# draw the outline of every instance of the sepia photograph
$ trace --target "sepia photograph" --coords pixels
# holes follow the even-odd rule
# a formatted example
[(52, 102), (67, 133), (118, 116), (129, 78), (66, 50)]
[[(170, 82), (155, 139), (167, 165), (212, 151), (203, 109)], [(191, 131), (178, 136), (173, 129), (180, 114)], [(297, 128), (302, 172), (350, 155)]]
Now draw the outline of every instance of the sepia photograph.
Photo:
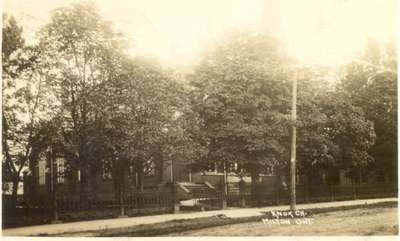
[(398, 189), (398, 72), (399, 2), (394, 0), (93, 0), (2, 0), (2, 22), (1, 167), (2, 199), (1, 237), (198, 237), (324, 237), (383, 238), (395, 241), (399, 234)]

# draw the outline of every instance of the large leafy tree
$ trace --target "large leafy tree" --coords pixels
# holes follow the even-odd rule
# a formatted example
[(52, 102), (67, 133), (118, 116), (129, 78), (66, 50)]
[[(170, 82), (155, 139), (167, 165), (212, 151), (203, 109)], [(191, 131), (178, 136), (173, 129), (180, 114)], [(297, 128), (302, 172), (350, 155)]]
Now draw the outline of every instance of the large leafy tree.
[[(163, 159), (168, 161), (170, 165), (174, 164), (174, 176), (180, 176), (181, 179), (190, 172), (194, 171), (195, 172), (199, 170), (198, 165), (206, 156), (207, 152), (207, 148), (203, 145), (204, 141), (199, 123), (200, 121), (196, 112), (192, 108), (190, 100), (191, 96), (190, 97), (191, 92), (189, 88), (182, 83), (178, 83), (176, 90), (179, 90), (174, 93), (178, 101), (177, 112), (175, 112), (173, 119), (166, 124), (168, 125), (164, 134), (164, 140), (162, 144), (163, 154)], [(186, 174), (178, 173), (180, 170), (184, 170)], [(186, 178), (190, 178), (187, 175)]]
[(9, 179), (13, 183), (12, 188), (12, 200), (15, 205), (17, 195), (18, 185), (21, 180), (21, 174), (26, 168), (30, 161), (34, 161), (38, 158), (35, 151), (44, 147), (41, 142), (36, 141), (39, 134), (39, 126), (50, 119), (54, 116), (52, 105), (53, 96), (46, 91), (45, 79), (48, 74), (45, 61), (41, 57), (41, 51), (39, 47), (35, 46), (26, 46), (22, 37), (22, 29), (17, 24), (14, 18), (3, 15), (2, 65), (2, 94), (3, 98), (2, 121), (2, 151), (3, 157), (2, 162), (3, 178)]
[[(121, 70), (114, 78), (107, 82), (107, 87), (100, 92), (98, 97), (101, 103), (98, 114), (103, 117), (104, 129), (108, 131), (110, 140), (107, 145), (111, 153), (119, 153), (119, 156), (114, 156), (109, 159), (119, 171), (114, 174), (118, 176), (124, 176), (130, 165), (134, 172), (138, 177), (137, 187), (143, 189), (143, 179), (147, 172), (154, 171), (155, 166), (159, 168), (158, 173), (162, 173), (163, 161), (172, 158), (176, 158), (177, 154), (181, 153), (179, 146), (187, 140), (188, 136), (184, 134), (183, 129), (185, 106), (184, 101), (185, 95), (183, 86), (166, 73), (158, 64), (148, 59), (139, 57), (134, 59), (126, 58), (122, 61)], [(124, 185), (125, 179), (115, 180), (120, 185)]]
[(322, 171), (327, 172), (331, 171), (335, 167), (339, 166), (339, 156), (338, 154), (339, 148), (334, 141), (333, 137), (328, 134), (327, 129), (330, 121), (324, 107), (324, 103), (329, 96), (332, 95), (332, 88), (329, 82), (324, 79), (326, 72), (322, 69), (305, 68), (299, 70), (298, 89), (298, 99), (297, 138), (297, 150), (298, 172), (304, 176), (304, 180), (307, 187), (310, 182), (320, 182), (318, 172)]
[(61, 119), (60, 131), (63, 135), (64, 145), (63, 151), (71, 170), (80, 170), (80, 182), (82, 195), (87, 193), (88, 180), (94, 170), (98, 170), (99, 164), (93, 145), (96, 141), (96, 131), (95, 126), (99, 124), (101, 117), (97, 114), (97, 110), (100, 105), (97, 94), (101, 88), (107, 88), (105, 83), (114, 76), (119, 67), (119, 60), (122, 55), (123, 45), (119, 35), (113, 32), (109, 24), (103, 21), (95, 7), (89, 2), (81, 2), (57, 9), (53, 12), (50, 23), (43, 27), (39, 35), (39, 43), (42, 53), (48, 64), (51, 75), (46, 78), (46, 83), (57, 97), (55, 102)]
[(326, 131), (333, 139), (336, 145), (338, 145), (340, 149), (339, 163), (342, 168), (348, 170), (351, 178), (355, 181), (359, 179), (360, 170), (375, 160), (373, 158), (369, 153), (370, 148), (374, 145), (376, 137), (374, 129), (373, 123), (367, 119), (362, 109), (354, 105), (347, 99), (343, 96), (339, 96), (336, 92), (335, 96), (331, 96), (325, 100), (329, 101), (324, 107), (326, 110), (326, 114), (329, 119), (328, 125)]
[[(182, 85), (176, 81), (153, 60), (141, 57), (131, 58), (124, 54), (125, 44), (119, 34), (113, 32), (109, 24), (103, 21), (94, 7), (89, 3), (79, 3), (53, 11), (51, 22), (40, 31), (40, 46), (46, 59), (51, 67), (46, 83), (57, 98), (56, 102), (59, 115), (59, 130), (55, 133), (61, 133), (63, 145), (60, 149), (68, 162), (69, 170), (80, 170), (80, 190), (83, 195), (89, 194), (88, 186), (92, 186), (91, 190), (94, 194), (95, 186), (89, 184), (102, 168), (112, 170), (117, 196), (124, 190), (127, 171), (131, 170), (138, 175), (138, 185), (142, 190), (144, 174), (153, 170), (155, 163), (162, 168), (162, 160), (181, 151), (175, 146), (183, 144), (187, 135), (182, 134), (182, 123), (184, 119), (182, 113), (186, 112), (184, 105), (185, 92)], [(70, 173), (76, 180), (76, 173)], [(167, 143), (174, 143), (172, 148)]]
[(340, 80), (340, 90), (352, 104), (362, 109), (367, 119), (373, 122), (376, 135), (376, 141), (369, 151), (376, 161), (369, 166), (379, 175), (386, 176), (391, 180), (396, 180), (397, 174), (397, 74), (397, 67), (395, 43), (391, 42), (384, 45), (379, 44), (376, 40), (370, 39), (363, 54), (356, 60), (345, 66), (342, 77)]
[[(321, 68), (317, 71), (310, 69), (303, 72), (303, 78), (299, 80), (299, 94), (298, 103), (299, 107), (298, 126), (298, 151), (299, 171), (306, 175), (306, 184), (311, 179), (317, 182), (326, 181), (332, 184), (338, 176), (339, 169), (348, 170), (350, 175), (354, 180), (359, 178), (359, 171), (374, 161), (368, 152), (375, 141), (375, 132), (372, 122), (367, 119), (363, 110), (353, 104), (351, 100), (332, 83), (323, 79), (326, 74)], [(324, 172), (326, 179), (318, 180), (318, 172)]]
[(288, 61), (278, 42), (268, 36), (249, 33), (235, 33), (230, 36), (219, 46), (203, 59), (191, 78), (191, 83), (193, 87), (192, 100), (194, 111), (198, 114), (204, 143), (208, 149), (208, 154), (205, 163), (217, 163), (217, 165), (226, 167), (230, 164), (235, 162), (251, 174), (253, 185), (257, 182), (259, 173), (265, 165), (275, 165), (285, 160), (284, 156), (285, 150), (282, 140), (285, 136), (288, 110), (289, 85), (285, 82), (288, 78)]

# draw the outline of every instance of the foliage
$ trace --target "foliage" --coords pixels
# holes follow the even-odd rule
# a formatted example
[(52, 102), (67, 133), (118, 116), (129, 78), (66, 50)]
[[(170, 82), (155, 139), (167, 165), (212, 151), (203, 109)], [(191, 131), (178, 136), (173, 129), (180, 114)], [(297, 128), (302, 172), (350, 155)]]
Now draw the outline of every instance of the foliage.
[(2, 110), (2, 153), (3, 181), (13, 182), (12, 189), (13, 200), (15, 201), (17, 193), (18, 184), (21, 180), (22, 171), (26, 170), (29, 160), (36, 161), (37, 155), (34, 155), (34, 150), (42, 148), (42, 145), (36, 141), (41, 123), (50, 119), (53, 114), (52, 109), (52, 96), (46, 92), (44, 84), (45, 77), (48, 73), (45, 68), (45, 64), (40, 57), (40, 49), (34, 46), (25, 46), (22, 36), (22, 29), (16, 23), (14, 18), (3, 15), (3, 38), (2, 59), (3, 63), (2, 82), (3, 109)]
[(374, 127), (376, 134), (376, 141), (369, 151), (376, 161), (369, 167), (375, 170), (375, 172), (382, 175), (387, 174), (389, 178), (394, 179), (397, 175), (397, 135), (397, 66), (395, 45), (394, 42), (390, 42), (383, 46), (381, 46), (374, 40), (370, 38), (369, 42), (360, 58), (345, 66), (342, 77), (340, 81), (339, 91), (354, 105), (362, 109), (367, 119), (373, 122)]
[(268, 36), (258, 35), (251, 33), (238, 33), (230, 36), (218, 47), (203, 59), (191, 78), (192, 92), (192, 101), (193, 109), (198, 115), (203, 143), (208, 149), (207, 158), (203, 161), (205, 165), (215, 162), (220, 165), (236, 163), (256, 177), (265, 166), (275, 165), (279, 162), (284, 162), (285, 147), (282, 143), (282, 139), (286, 134), (285, 124), (288, 123), (288, 91), (289, 87), (286, 81), (288, 77), (288, 60), (277, 41)]
[(98, 153), (95, 146), (97, 141), (96, 127), (101, 124), (97, 111), (100, 104), (97, 98), (98, 91), (107, 87), (103, 84), (115, 74), (115, 69), (118, 69), (118, 63), (122, 50), (122, 42), (118, 39), (119, 35), (113, 32), (109, 25), (103, 21), (94, 6), (89, 2), (80, 2), (67, 7), (56, 9), (53, 13), (50, 23), (43, 27), (40, 33), (39, 47), (43, 50), (42, 54), (48, 65), (50, 74), (46, 79), (46, 83), (56, 97), (56, 109), (59, 114), (61, 122), (59, 132), (63, 134), (64, 147), (63, 151), (71, 170), (81, 170), (81, 186), (84, 194), (92, 171), (99, 168)]
[[(89, 195), (89, 180), (96, 179), (102, 169), (112, 170), (117, 195), (127, 188), (125, 174), (138, 175), (137, 187), (142, 188), (145, 175), (156, 172), (160, 182), (167, 161), (185, 165), (193, 171), (206, 170), (215, 163), (224, 169), (237, 163), (238, 171), (250, 174), (255, 184), (266, 167), (285, 168), (290, 152), (290, 126), (297, 125), (297, 155), (299, 171), (308, 175), (318, 170), (329, 171), (347, 168), (354, 181), (362, 168), (374, 168), (382, 173), (397, 169), (397, 98), (396, 87), (397, 75), (394, 44), (381, 48), (372, 40), (365, 53), (360, 59), (345, 66), (339, 84), (335, 85), (323, 80), (327, 73), (322, 69), (295, 69), (293, 61), (283, 51), (284, 46), (271, 36), (246, 32), (239, 32), (228, 35), (221, 43), (206, 54), (186, 82), (150, 58), (127, 56), (127, 43), (122, 35), (114, 31), (111, 25), (102, 19), (92, 2), (81, 2), (54, 10), (50, 22), (41, 29), (37, 46), (26, 46), (22, 35), (22, 29), (13, 18), (3, 14), (2, 60), (3, 64), (3, 107), (2, 118), (3, 176), (18, 184), (23, 169), (34, 167), (42, 154), (50, 147), (64, 157), (71, 176), (81, 173), (80, 194)], [(298, 118), (295, 124), (290, 121), (291, 84), (296, 72), (300, 77), (298, 81)]]
[(109, 144), (110, 149), (123, 155), (124, 165), (132, 166), (139, 177), (139, 185), (143, 189), (142, 182), (143, 176), (148, 172), (152, 171), (154, 164), (160, 168), (159, 172), (162, 172), (163, 160), (169, 160), (178, 156), (185, 152), (189, 153), (193, 148), (184, 148), (191, 144), (190, 138), (183, 129), (186, 122), (186, 106), (184, 102), (185, 94), (183, 87), (162, 70), (158, 65), (142, 58), (125, 59), (122, 65), (122, 70), (116, 78), (109, 81), (106, 88), (98, 97), (103, 100), (99, 115), (104, 118), (105, 127), (112, 135)]
[(310, 173), (314, 173), (313, 178), (317, 177), (314, 172), (324, 171), (328, 176), (328, 181), (332, 182), (333, 174), (339, 169), (350, 170), (352, 178), (358, 177), (358, 170), (373, 162), (373, 159), (368, 152), (370, 148), (374, 143), (376, 137), (372, 122), (367, 119), (363, 110), (353, 105), (347, 96), (339, 92), (337, 87), (324, 80), (323, 76), (327, 74), (320, 70), (319, 73), (313, 69), (303, 70), (303, 78), (299, 80), (299, 89), (298, 146), (298, 157), (300, 170), (308, 176), (307, 178), (311, 178)]
[(333, 94), (330, 85), (324, 78), (326, 72), (309, 68), (298, 70), (298, 106), (297, 129), (297, 156), (299, 173), (304, 174), (307, 182), (310, 178), (318, 179), (317, 171), (328, 171), (339, 165), (339, 148), (335, 143), (333, 138), (327, 131), (330, 121), (324, 104), (327, 98)]

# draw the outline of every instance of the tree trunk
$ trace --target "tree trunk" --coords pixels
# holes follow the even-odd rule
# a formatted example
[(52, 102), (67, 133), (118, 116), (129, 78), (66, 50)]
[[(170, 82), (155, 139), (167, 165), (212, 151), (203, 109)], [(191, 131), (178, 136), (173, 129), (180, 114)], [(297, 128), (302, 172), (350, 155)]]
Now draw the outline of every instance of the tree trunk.
[(144, 178), (143, 167), (142, 162), (139, 162), (138, 165), (137, 174), (138, 172), (138, 186), (140, 191), (143, 191), (144, 187)]
[[(13, 176), (13, 182), (11, 198), (10, 210), (10, 214), (14, 216), (16, 213), (17, 200), (18, 194), (18, 187), (20, 180), (19, 176), (15, 176), (14, 178)], [(17, 175), (16, 173), (15, 175)]]
[(224, 196), (222, 197), (227, 198), (229, 193), (228, 192), (228, 184), (227, 169), (227, 165), (226, 161), (224, 161), (223, 166), (223, 174), (224, 174), (223, 178), (224, 190), (223, 188), (224, 192)]
[(251, 199), (253, 200), (257, 200), (258, 194), (258, 189), (257, 191), (259, 174), (257, 171), (253, 170), (251, 172)]
[(309, 171), (306, 171), (305, 176), (305, 202), (308, 203), (309, 203), (310, 197), (310, 178)]
[(121, 188), (120, 180), (118, 170), (116, 169), (116, 165), (114, 161), (113, 163), (112, 176), (112, 180), (114, 187), (114, 197), (116, 200), (120, 200)]
[(82, 200), (86, 200), (88, 195), (87, 185), (88, 181), (87, 168), (83, 165), (81, 165), (80, 172), (80, 180), (79, 184), (80, 188), (80, 196)]
[(159, 147), (156, 156), (157, 154), (158, 161), (156, 163), (156, 168), (155, 166), (156, 171), (157, 179), (158, 184), (163, 182), (164, 166), (164, 160), (162, 155), (162, 151)]
[(114, 160), (112, 166), (113, 167), (112, 172), (112, 180), (115, 188), (114, 195), (117, 200), (121, 200), (125, 193), (126, 180), (126, 176), (127, 168), (126, 169), (127, 164), (126, 163), (121, 161), (122, 160)]

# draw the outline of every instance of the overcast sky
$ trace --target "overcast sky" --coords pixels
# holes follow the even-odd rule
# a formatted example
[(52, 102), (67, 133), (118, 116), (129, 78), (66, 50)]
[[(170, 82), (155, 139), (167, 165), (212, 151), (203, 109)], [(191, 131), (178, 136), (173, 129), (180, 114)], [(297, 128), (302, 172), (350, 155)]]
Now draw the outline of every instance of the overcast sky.
[[(397, 0), (221, 0), (96, 0), (95, 2), (105, 18), (114, 22), (115, 26), (129, 37), (134, 39), (132, 53), (147, 54), (159, 59), (165, 66), (177, 67), (191, 64), (199, 57), (206, 47), (216, 41), (225, 33), (233, 28), (237, 29), (250, 28), (256, 31), (270, 31), (286, 40), (291, 47), (291, 52), (305, 62), (315, 61), (327, 64), (336, 64), (358, 51), (362, 48), (367, 36), (383, 41), (395, 36)], [(54, 8), (67, 5), (75, 0), (3, 0), (4, 11), (14, 14), (24, 28), (26, 38), (32, 39), (35, 31), (49, 20), (50, 11)]]

